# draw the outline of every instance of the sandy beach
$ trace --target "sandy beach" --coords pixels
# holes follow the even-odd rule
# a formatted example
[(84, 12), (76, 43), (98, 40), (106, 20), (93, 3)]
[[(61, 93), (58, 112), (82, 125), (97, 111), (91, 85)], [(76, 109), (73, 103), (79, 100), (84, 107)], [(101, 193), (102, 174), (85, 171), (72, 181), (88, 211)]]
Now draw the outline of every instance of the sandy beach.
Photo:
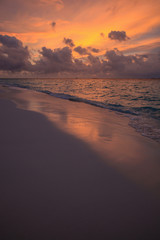
[(1, 222), (0, 239), (22, 239), (29, 240), (44, 239), (49, 240), (53, 239), (88, 240), (124, 239), (128, 240), (151, 239), (159, 239), (160, 235), (159, 223), (160, 219), (160, 197), (159, 193), (160, 179), (160, 144), (142, 136), (128, 125), (128, 118), (112, 112), (82, 103), (78, 103), (55, 98), (36, 92), (23, 89), (4, 87), (0, 87), (0, 177), (1, 201), (0, 208)]

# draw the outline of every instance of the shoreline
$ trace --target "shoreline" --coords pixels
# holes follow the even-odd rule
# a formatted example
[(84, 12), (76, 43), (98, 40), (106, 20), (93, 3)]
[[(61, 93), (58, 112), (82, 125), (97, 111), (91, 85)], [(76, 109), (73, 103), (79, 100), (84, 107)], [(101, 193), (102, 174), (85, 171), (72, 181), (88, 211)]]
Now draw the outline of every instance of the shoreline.
[[(42, 88), (38, 89), (34, 86), (33, 89), (28, 85), (18, 83), (16, 84), (14, 83), (13, 85), (11, 84), (5, 86), (13, 88), (19, 88), (23, 91), (24, 89), (28, 89), (30, 91), (34, 91), (48, 95), (54, 97), (65, 100), (84, 103), (90, 105), (92, 105), (99, 108), (103, 108), (107, 111), (111, 111), (121, 115), (129, 118), (129, 123), (127, 124), (133, 128), (140, 134), (145, 137), (149, 137), (148, 138), (160, 143), (160, 120), (156, 117), (155, 110), (152, 112), (153, 116), (152, 117), (148, 114), (146, 115), (145, 111), (147, 110), (144, 105), (144, 110), (142, 105), (139, 110), (135, 110), (131, 107), (123, 106), (123, 104), (118, 106), (116, 105), (118, 104), (113, 104), (113, 106), (109, 104), (106, 104), (102, 101), (97, 101), (95, 98), (93, 101), (92, 97), (90, 98), (84, 98), (80, 96), (79, 97), (71, 93), (67, 94), (66, 95), (65, 90), (64, 93), (60, 93), (56, 91), (55, 93), (47, 87), (46, 89), (42, 87)], [(4, 82), (2, 81), (1, 85)], [(155, 118), (154, 116), (155, 113)]]
[(88, 145), (94, 151), (98, 153), (98, 155), (102, 156), (105, 162), (116, 168), (124, 175), (125, 175), (131, 180), (139, 184), (148, 189), (157, 191), (158, 186), (160, 186), (160, 175), (159, 177), (160, 165), (159, 160), (160, 152), (159, 143), (138, 133), (136, 130), (129, 125), (129, 118), (116, 112), (86, 104), (81, 102), (76, 102), (68, 101), (38, 92), (33, 90), (23, 89), (15, 87), (7, 87), (3, 88), (4, 93), (4, 98), (8, 99), (16, 104), (17, 108), (42, 114), (51, 123), (59, 129), (77, 139), (79, 139)]
[[(27, 90), (15, 90), (7, 88), (0, 91), (0, 108), (1, 116), (0, 120), (1, 132), (0, 138), (1, 146), (0, 156), (1, 162), (1, 182), (2, 196), (0, 209), (3, 229), (0, 235), (8, 239), (63, 239), (67, 238), (74, 239), (120, 239), (120, 237), (124, 239), (158, 239), (159, 229), (159, 177), (159, 164), (158, 160), (159, 152), (158, 145), (152, 141), (139, 136), (132, 128), (126, 125), (127, 119), (112, 113), (108, 111), (104, 113), (101, 109), (96, 109), (92, 106), (87, 106), (81, 103), (68, 102), (58, 99), (52, 99), (48, 96)], [(152, 161), (151, 156), (155, 157)]]

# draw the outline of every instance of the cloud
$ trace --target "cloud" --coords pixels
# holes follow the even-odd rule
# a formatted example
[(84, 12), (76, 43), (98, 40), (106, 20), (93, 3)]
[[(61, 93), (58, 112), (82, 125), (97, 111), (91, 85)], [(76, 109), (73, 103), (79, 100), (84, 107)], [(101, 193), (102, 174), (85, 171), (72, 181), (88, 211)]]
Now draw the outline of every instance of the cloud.
[(147, 78), (160, 77), (160, 71), (159, 67), (160, 63), (160, 53), (152, 54), (138, 55), (125, 55), (117, 49), (113, 49), (115, 50), (107, 51), (105, 55), (107, 61), (104, 61), (104, 65), (107, 65), (108, 69), (108, 70), (112, 76), (116, 77), (133, 78)]
[(62, 0), (29, 0), (25, 1), (15, 0), (1, 0), (2, 2), (0, 11), (1, 15), (0, 18), (6, 19), (7, 18), (13, 19), (21, 17), (46, 17), (48, 20), (48, 16), (50, 19), (51, 15), (53, 18), (53, 13), (55, 13), (61, 9), (62, 9), (64, 5)]
[(29, 62), (29, 58), (30, 56), (29, 51), (27, 47), (23, 47), (23, 45), (21, 41), (14, 37), (12, 37), (5, 35), (0, 35), (0, 70), (7, 71), (11, 71), (13, 72), (18, 71), (29, 70), (30, 66), (31, 68), (31, 63)]
[(57, 23), (53, 21), (51, 24), (52, 27), (55, 28), (56, 24)]
[(81, 55), (88, 55), (88, 50), (85, 48), (81, 48), (83, 47), (79, 46), (75, 48), (74, 47), (74, 51), (75, 51)]
[(7, 35), (0, 35), (0, 43), (4, 46), (10, 48), (17, 48), (22, 46), (22, 42), (16, 38), (15, 37), (11, 37)]
[(103, 65), (99, 58), (100, 57), (96, 57), (91, 54), (88, 56), (88, 64), (89, 62), (88, 68), (88, 72), (91, 74), (96, 74), (94, 75), (100, 74), (100, 75), (102, 74), (103, 76)]
[[(74, 58), (72, 54), (72, 49), (67, 46), (63, 48), (52, 49), (44, 47), (39, 51), (39, 60), (36, 60), (32, 65), (29, 60), (30, 56), (28, 48), (23, 46), (22, 42), (16, 38), (5, 35), (0, 35), (0, 70), (7, 72), (19, 72), (28, 71), (28, 73), (43, 75), (44, 74), (71, 74), (69, 76), (74, 76), (74, 74), (77, 76), (104, 77), (127, 78), (147, 78), (160, 77), (160, 52), (150, 53), (146, 54), (126, 55), (122, 52), (117, 49), (110, 50), (106, 52), (102, 57), (94, 56), (85, 48), (77, 47), (79, 52), (81, 52), (80, 56), (81, 55), (89, 55), (78, 59)], [(93, 50), (91, 46), (90, 49)]]
[(137, 40), (137, 42), (148, 39), (153, 39), (151, 38), (157, 39), (155, 38), (159, 39), (160, 35), (160, 24), (157, 26), (155, 26), (149, 29), (147, 29), (147, 31), (136, 35), (135, 40), (134, 39), (135, 43)]
[(72, 68), (73, 63), (72, 60), (72, 52), (70, 48), (68, 47), (61, 48), (55, 49), (53, 50), (45, 47), (44, 46), (40, 52), (41, 55), (40, 60), (36, 61), (34, 66), (34, 70), (37, 72), (50, 73), (57, 73), (63, 71), (70, 71)]
[(105, 34), (103, 33), (104, 32), (100, 33), (100, 36), (103, 38), (105, 38)]
[(108, 38), (110, 38), (112, 40), (125, 41), (129, 39), (129, 37), (127, 36), (125, 31), (112, 31), (108, 34)]
[(75, 45), (72, 39), (68, 38), (65, 38), (64, 37), (63, 42), (70, 47), (74, 47)]
[(39, 38), (40, 37), (35, 34), (32, 33), (36, 32), (49, 32), (50, 30), (50, 23), (54, 21), (52, 20), (58, 21), (56, 20), (61, 18), (58, 16), (63, 7), (63, 1), (59, 0), (29, 0), (25, 1), (21, 0), (0, 0), (0, 28), (2, 32), (7, 34), (10, 33), (26, 33), (30, 35), (28, 38), (32, 39), (33, 37), (37, 39), (38, 42)]
[(61, 74), (65, 73), (70, 74), (85, 73), (89, 70), (87, 70), (87, 66), (83, 63), (83, 61), (78, 59), (74, 59), (72, 55), (72, 50), (68, 47), (61, 48), (55, 49), (53, 50), (45, 47), (44, 46), (40, 52), (41, 55), (39, 60), (35, 62), (34, 66), (32, 70), (33, 72), (45, 74), (49, 74), (51, 73), (56, 74), (61, 73)]
[(71, 75), (72, 77), (74, 73), (78, 76), (104, 77), (127, 78), (145, 78), (160, 77), (160, 71), (159, 67), (160, 61), (160, 54), (136, 55), (125, 55), (117, 49), (114, 49), (106, 52), (102, 59), (89, 53), (87, 57), (85, 57), (85, 61), (73, 58), (72, 51), (69, 47), (66, 47), (52, 50), (47, 48), (43, 47), (41, 53), (40, 59), (35, 64), (34, 68), (34, 72), (45, 73), (43, 74), (56, 73), (62, 73), (60, 74), (66, 73)]
[(123, 51), (123, 52), (127, 54), (132, 54), (130, 53), (134, 54), (136, 53), (136, 54), (140, 53), (138, 54), (155, 53), (160, 52), (160, 42), (156, 42), (152, 43), (143, 45), (140, 45), (136, 47), (129, 48)]
[(99, 53), (100, 51), (100, 50), (96, 48), (88, 47), (88, 49), (94, 53)]

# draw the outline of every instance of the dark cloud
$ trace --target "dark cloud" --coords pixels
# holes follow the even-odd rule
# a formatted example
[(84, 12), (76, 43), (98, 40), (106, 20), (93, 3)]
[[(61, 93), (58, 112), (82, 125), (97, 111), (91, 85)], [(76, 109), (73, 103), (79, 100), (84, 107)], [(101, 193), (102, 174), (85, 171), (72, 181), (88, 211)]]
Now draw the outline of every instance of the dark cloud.
[(63, 41), (65, 44), (71, 47), (74, 47), (75, 45), (72, 39), (68, 38), (64, 38)]
[(82, 60), (77, 59), (73, 59), (72, 52), (72, 50), (68, 47), (60, 48), (52, 50), (45, 47), (43, 47), (41, 52), (40, 53), (41, 55), (39, 60), (35, 62), (34, 69), (33, 71), (35, 72), (48, 74), (53, 73), (53, 74), (58, 73), (70, 73), (74, 74), (75, 73), (80, 73), (87, 72), (87, 67), (83, 62)]
[(60, 48), (56, 49), (53, 50), (45, 47), (43, 47), (41, 52), (40, 53), (41, 55), (40, 60), (36, 61), (34, 67), (35, 71), (46, 73), (57, 73), (63, 71), (70, 71), (72, 68), (73, 63), (72, 60), (72, 52), (70, 48), (69, 47), (65, 47), (61, 49)]
[(85, 48), (81, 48), (83, 47), (79, 46), (75, 48), (74, 47), (74, 51), (75, 51), (81, 55), (88, 55), (88, 50)]
[(70, 74), (70, 76), (74, 76), (74, 74), (77, 76), (105, 77), (126, 78), (147, 78), (160, 77), (160, 52), (137, 55), (126, 55), (122, 52), (117, 49), (115, 49), (108, 51), (101, 57), (97, 56), (93, 56), (89, 50), (80, 46), (74, 49), (78, 49), (81, 55), (88, 55), (79, 59), (75, 59), (72, 54), (72, 49), (69, 47), (60, 48), (56, 49), (51, 49), (44, 47), (41, 49), (39, 59), (32, 64), (29, 61), (30, 55), (27, 47), (24, 47), (21, 41), (14, 37), (0, 35), (0, 70), (4, 71), (15, 72), (20, 72), (27, 71), (33, 74)]
[(51, 24), (52, 27), (55, 28), (56, 24), (57, 23), (53, 21)]
[(88, 65), (88, 70), (90, 74), (96, 74), (94, 75), (98, 74), (101, 74), (103, 71), (103, 67), (102, 63), (99, 58), (100, 57), (96, 57), (91, 54), (88, 56), (89, 67)]
[(22, 42), (19, 40), (17, 38), (6, 35), (0, 35), (0, 43), (4, 46), (11, 48), (11, 47), (16, 48), (21, 47), (22, 46)]
[(96, 48), (88, 47), (88, 49), (94, 53), (99, 53), (100, 51), (100, 50)]
[(67, 73), (72, 75), (77, 74), (85, 76), (108, 77), (114, 77), (118, 78), (123, 77), (125, 78), (138, 77), (146, 78), (151, 77), (160, 77), (160, 71), (159, 67), (160, 61), (160, 54), (140, 55), (125, 55), (117, 49), (107, 51), (102, 59), (89, 53), (85, 59), (85, 63), (81, 58), (81, 60), (73, 58), (71, 48), (67, 47), (60, 49), (50, 50), (52, 49), (42, 48), (40, 60), (35, 63), (35, 71), (43, 73)]
[(23, 47), (23, 45), (21, 41), (14, 37), (12, 37), (5, 35), (0, 35), (0, 70), (11, 71), (13, 72), (27, 70), (31, 67), (29, 60), (30, 55), (27, 47)]
[(113, 49), (115, 50), (107, 51), (105, 55), (105, 56), (107, 60), (103, 64), (108, 67), (108, 71), (110, 72), (111, 76), (118, 77), (126, 77), (145, 78), (160, 77), (160, 67), (159, 69), (160, 61), (160, 53), (155, 54), (135, 55), (125, 55), (117, 49)]
[(105, 34), (104, 33), (100, 33), (100, 36), (104, 38), (105, 38)]
[(127, 36), (125, 31), (111, 31), (108, 35), (108, 37), (112, 40), (125, 41), (129, 39), (129, 37)]

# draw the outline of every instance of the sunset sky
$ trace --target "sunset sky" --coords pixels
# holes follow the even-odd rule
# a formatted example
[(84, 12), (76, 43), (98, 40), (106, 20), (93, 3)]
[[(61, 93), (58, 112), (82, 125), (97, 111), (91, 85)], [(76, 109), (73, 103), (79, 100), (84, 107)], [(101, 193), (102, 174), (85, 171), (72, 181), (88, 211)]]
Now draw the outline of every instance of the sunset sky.
[(0, 68), (1, 76), (60, 76), (93, 77), (160, 77), (160, 0), (80, 0), (0, 0)]

